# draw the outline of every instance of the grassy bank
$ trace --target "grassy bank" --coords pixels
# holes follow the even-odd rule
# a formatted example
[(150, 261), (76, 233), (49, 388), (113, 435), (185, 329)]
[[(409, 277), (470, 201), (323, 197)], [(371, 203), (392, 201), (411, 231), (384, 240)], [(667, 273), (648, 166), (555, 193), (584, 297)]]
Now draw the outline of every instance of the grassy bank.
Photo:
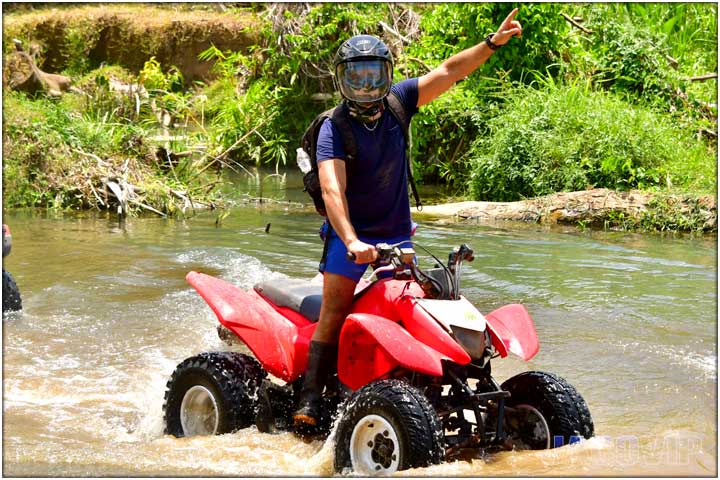
[(211, 65), (197, 60), (198, 55), (213, 44), (219, 48), (244, 51), (258, 42), (257, 31), (261, 23), (252, 10), (246, 9), (236, 12), (223, 12), (214, 4), (138, 4), (128, 3), (70, 4), (56, 3), (50, 7), (46, 4), (13, 4), (16, 8), (3, 15), (3, 53), (14, 50), (12, 39), (23, 39), (27, 48), (36, 48), (38, 67), (49, 72), (62, 72), (75, 76), (81, 76), (103, 64), (120, 65), (137, 74), (149, 58), (154, 57), (165, 67), (173, 65), (183, 72), (188, 81), (201, 80), (207, 77)]
[(644, 105), (631, 107), (618, 96), (592, 89), (588, 83), (556, 84), (546, 79), (545, 83), (518, 87), (508, 91), (504, 108), (486, 123), (487, 133), (475, 139), (467, 152), (470, 192), (475, 199), (509, 201), (540, 196), (556, 192), (584, 190), (598, 186), (618, 190), (637, 188), (650, 191), (713, 193), (716, 188), (715, 148), (707, 142), (699, 141), (694, 130), (678, 124), (676, 120)]
[(8, 68), (4, 72), (3, 182), (5, 207), (34, 206), (61, 209), (120, 208), (124, 215), (148, 211), (169, 215), (182, 213), (195, 206), (218, 205), (217, 186), (220, 182), (223, 165), (232, 167), (218, 145), (209, 145), (211, 132), (205, 130), (204, 113), (206, 96), (201, 91), (213, 82), (212, 64), (197, 57), (211, 45), (243, 52), (256, 43), (257, 19), (253, 11), (219, 12), (211, 5), (167, 4), (162, 5), (116, 4), (29, 6), (13, 8), (4, 18), (3, 50), (9, 56), (15, 49), (12, 39), (21, 39), (24, 50), (32, 54), (38, 67), (48, 72), (65, 74), (73, 79), (74, 90), (58, 98), (14, 92), (7, 88)]
[[(70, 75), (81, 93), (66, 93), (60, 100), (28, 97), (5, 89), (4, 164), (5, 207), (106, 208), (99, 200), (111, 177), (136, 187), (132, 211), (148, 210), (138, 202), (166, 214), (186, 210), (189, 201), (215, 202), (222, 171), (250, 164), (290, 165), (296, 144), (311, 117), (334, 103), (330, 61), (336, 49), (352, 33), (366, 32), (383, 37), (396, 58), (396, 79), (425, 73), (453, 53), (478, 42), (504, 18), (512, 4), (317, 4), (255, 4), (250, 8), (221, 11), (214, 5), (98, 5), (76, 7), (17, 9), (5, 15), (4, 53), (12, 51), (12, 38), (20, 38), (28, 48), (34, 46), (40, 68)], [(694, 198), (716, 193), (717, 124), (716, 81), (691, 81), (692, 77), (717, 71), (716, 4), (531, 4), (519, 6), (524, 35), (499, 50), (480, 70), (419, 112), (413, 122), (413, 153), (415, 173), (423, 182), (448, 184), (455, 197), (494, 201), (513, 200), (592, 187), (652, 192), (661, 199), (673, 194)], [(693, 230), (692, 222), (667, 220), (669, 213), (627, 228)]]
[[(149, 141), (153, 130), (122, 116), (133, 108), (129, 101), (124, 110), (112, 93), (106, 91), (87, 98), (66, 95), (60, 100), (43, 98), (29, 99), (22, 93), (6, 92), (4, 97), (3, 194), (5, 207), (44, 207), (62, 209), (110, 208), (125, 201), (123, 214), (151, 211), (162, 214), (171, 214), (187, 210), (189, 201), (208, 206), (213, 202), (210, 192), (220, 180), (218, 171), (210, 168), (214, 160), (206, 155), (189, 155), (178, 158), (168, 157), (164, 148)], [(123, 191), (118, 195), (111, 182)], [(103, 94), (111, 98), (104, 103)]]

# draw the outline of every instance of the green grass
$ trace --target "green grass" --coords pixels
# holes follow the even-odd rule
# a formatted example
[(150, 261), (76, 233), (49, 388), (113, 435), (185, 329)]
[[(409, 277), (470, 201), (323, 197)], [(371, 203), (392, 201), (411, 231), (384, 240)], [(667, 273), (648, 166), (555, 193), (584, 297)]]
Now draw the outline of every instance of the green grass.
[[(89, 95), (68, 94), (57, 100), (5, 94), (4, 171), (6, 205), (74, 206), (93, 199), (75, 187), (100, 174), (80, 149), (109, 160), (116, 168), (129, 158), (150, 200), (170, 211), (174, 207), (164, 191), (201, 183), (194, 175), (207, 167), (207, 159), (224, 153), (224, 162), (287, 165), (302, 132), (313, 116), (331, 105), (310, 101), (311, 94), (332, 92), (331, 64), (335, 49), (351, 33), (367, 32), (383, 36), (396, 54), (396, 78), (426, 73), (423, 63), (435, 66), (452, 54), (478, 42), (513, 8), (511, 4), (472, 4), (318, 4), (309, 9), (296, 3), (266, 8), (259, 4), (250, 16), (223, 15), (193, 10), (182, 16), (236, 27), (252, 24), (255, 44), (236, 52), (210, 48), (200, 57), (214, 62), (219, 78), (191, 87), (171, 65), (152, 59), (164, 44), (167, 23), (178, 12), (135, 5), (32, 10), (26, 17), (11, 13), (5, 21), (8, 32), (27, 40), (31, 32), (45, 48), (40, 52), (77, 74), (74, 83)], [(476, 72), (416, 115), (413, 122), (413, 156), (416, 179), (448, 185), (453, 196), (469, 192), (474, 198), (499, 201), (595, 187), (623, 190), (635, 188), (673, 194), (715, 194), (717, 178), (717, 141), (697, 134), (703, 130), (717, 132), (716, 92), (717, 80), (688, 83), (687, 77), (717, 71), (717, 6), (713, 4), (590, 4), (521, 4), (518, 19), (527, 27), (521, 39), (513, 39)], [(152, 101), (169, 112), (181, 127), (172, 132), (183, 138), (169, 148), (177, 153), (203, 143), (205, 158), (187, 157), (173, 170), (158, 164), (151, 139), (159, 127), (150, 105)], [(102, 25), (101, 19), (128, 26), (122, 37), (142, 47), (109, 61), (119, 63), (92, 70), (86, 52), (99, 33), (83, 26)], [(139, 99), (139, 112), (133, 97), (119, 98), (106, 87), (110, 76), (126, 82), (144, 82), (150, 97)], [(567, 23), (559, 13), (582, 17), (594, 34), (584, 34)], [(378, 25), (382, 19), (414, 40), (404, 45)], [(60, 24), (63, 34), (50, 38), (52, 22)], [(667, 54), (679, 60), (677, 70), (668, 65)], [(189, 30), (187, 42), (200, 34)], [(5, 37), (6, 52), (14, 48)], [(142, 30), (142, 40), (131, 41)]]
[(678, 125), (671, 117), (637, 105), (631, 107), (623, 100), (612, 93), (594, 90), (587, 84), (560, 85), (548, 82), (538, 88), (523, 86), (508, 92), (509, 97), (500, 114), (488, 121), (489, 134), (476, 140), (468, 155), (471, 194), (476, 199), (502, 201), (538, 196), (560, 191), (582, 190), (592, 186), (621, 190), (636, 188), (654, 190), (671, 187), (679, 191), (714, 193), (716, 188), (715, 148), (697, 140), (693, 132)]
[[(163, 212), (172, 213), (180, 207), (170, 189), (188, 192), (196, 201), (205, 201), (207, 194), (207, 182), (215, 179), (207, 167), (207, 159), (190, 156), (181, 158), (172, 169), (155, 156), (155, 147), (148, 140), (151, 131), (118, 115), (122, 109), (104, 110), (88, 106), (71, 95), (67, 95), (60, 100), (52, 100), (41, 96), (34, 99), (17, 92), (5, 92), (4, 99), (5, 125), (3, 135), (3, 181), (4, 207), (91, 208), (98, 204), (96, 193), (103, 190), (103, 178), (122, 176), (131, 184), (139, 187), (139, 195), (146, 203)], [(97, 107), (97, 102), (90, 102), (91, 106)]]

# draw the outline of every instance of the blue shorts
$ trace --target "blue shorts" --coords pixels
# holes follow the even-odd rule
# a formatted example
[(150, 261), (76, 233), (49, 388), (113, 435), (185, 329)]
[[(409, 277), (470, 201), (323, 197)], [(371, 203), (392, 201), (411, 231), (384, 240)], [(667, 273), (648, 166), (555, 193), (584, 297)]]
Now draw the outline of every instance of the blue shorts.
[[(377, 269), (379, 264), (357, 264), (347, 259), (347, 248), (337, 235), (334, 230), (330, 229), (330, 235), (327, 241), (326, 255), (321, 260), (319, 266), (319, 271), (323, 273), (326, 272), (343, 275), (357, 282), (361, 279), (367, 268), (370, 265)], [(410, 235), (390, 238), (376, 238), (359, 236), (360, 240), (371, 245), (382, 243), (394, 244), (402, 242), (408, 242), (407, 246), (411, 246), (410, 241)], [(387, 272), (385, 275), (381, 274), (380, 277), (391, 276), (393, 272)]]

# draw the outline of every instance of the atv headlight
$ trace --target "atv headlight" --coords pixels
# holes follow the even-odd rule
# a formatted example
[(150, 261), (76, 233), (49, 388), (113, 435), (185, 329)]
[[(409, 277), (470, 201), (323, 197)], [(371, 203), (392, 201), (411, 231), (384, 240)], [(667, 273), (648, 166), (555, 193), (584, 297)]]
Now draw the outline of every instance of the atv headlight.
[(484, 355), (485, 348), (487, 345), (487, 337), (486, 332), (463, 328), (456, 325), (452, 325), (452, 334), (457, 341), (473, 360), (481, 359)]

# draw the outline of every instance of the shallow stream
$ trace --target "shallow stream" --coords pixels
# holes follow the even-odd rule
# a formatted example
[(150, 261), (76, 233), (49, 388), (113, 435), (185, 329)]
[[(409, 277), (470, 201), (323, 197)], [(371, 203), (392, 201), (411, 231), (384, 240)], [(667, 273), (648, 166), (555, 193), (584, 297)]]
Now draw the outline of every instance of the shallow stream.
[[(119, 223), (113, 214), (99, 213), (56, 215), (24, 211), (5, 212), (3, 222), (12, 226), (13, 251), (3, 264), (15, 277), (23, 296), (24, 311), (3, 319), (3, 475), (13, 476), (332, 476), (333, 441), (304, 443), (290, 434), (265, 435), (252, 428), (224, 436), (178, 439), (163, 435), (162, 407), (166, 381), (179, 361), (203, 351), (228, 349), (217, 337), (215, 316), (183, 278), (187, 271), (199, 269), (246, 288), (263, 279), (314, 276), (322, 245), (317, 234), (319, 216), (289, 203), (236, 206), (218, 228), (215, 213), (206, 211), (184, 221), (145, 217)], [(481, 226), (422, 221), (415, 240), (443, 259), (452, 247), (467, 241), (476, 250), (476, 261), (464, 267), (464, 294), (486, 313), (505, 303), (523, 302), (534, 317), (541, 344), (540, 353), (527, 364), (514, 357), (494, 362), (494, 373), (500, 381), (524, 370), (547, 370), (568, 379), (585, 398), (593, 416), (597, 437), (576, 445), (540, 452), (510, 452), (404, 472), (407, 476), (554, 476), (717, 475), (717, 237), (694, 238), (605, 232), (564, 232), (536, 226)], [(300, 199), (299, 192), (270, 185), (264, 194), (288, 200)]]

